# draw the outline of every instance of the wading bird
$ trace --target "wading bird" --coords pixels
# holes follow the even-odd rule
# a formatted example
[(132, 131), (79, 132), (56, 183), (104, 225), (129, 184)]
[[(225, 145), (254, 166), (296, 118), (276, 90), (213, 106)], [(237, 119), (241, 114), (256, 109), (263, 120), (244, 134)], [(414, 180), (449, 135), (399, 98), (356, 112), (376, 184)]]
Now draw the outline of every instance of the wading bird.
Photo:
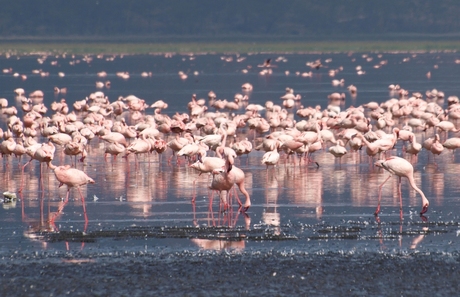
[(378, 160), (375, 165), (384, 169), (390, 173), (390, 176), (379, 186), (379, 190), (378, 205), (375, 214), (377, 217), (380, 211), (381, 193), (383, 185), (394, 175), (399, 176), (399, 183), (400, 213), (400, 217), (402, 221), (402, 214), (403, 216), (402, 207), (401, 181), (402, 176), (408, 179), (410, 186), (421, 195), (422, 199), (422, 209), (420, 213), (421, 216), (428, 211), (429, 202), (424, 193), (417, 186), (415, 182), (413, 173), (414, 169), (411, 163), (410, 163), (405, 159), (396, 156), (392, 156), (384, 160)]

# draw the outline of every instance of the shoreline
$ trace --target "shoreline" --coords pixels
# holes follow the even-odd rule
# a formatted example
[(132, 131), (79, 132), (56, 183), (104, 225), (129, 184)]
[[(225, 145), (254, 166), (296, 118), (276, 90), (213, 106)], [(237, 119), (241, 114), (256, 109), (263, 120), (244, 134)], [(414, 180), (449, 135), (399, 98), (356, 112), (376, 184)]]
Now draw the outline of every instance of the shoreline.
[(393, 41), (380, 40), (342, 41), (276, 41), (272, 42), (260, 41), (237, 41), (233, 42), (227, 41), (215, 41), (211, 42), (201, 41), (182, 42), (178, 41), (165, 42), (143, 41), (110, 41), (84, 40), (68, 41), (70, 40), (22, 40), (5, 40), (0, 45), (0, 55), (7, 55), (75, 54), (123, 54), (127, 55), (148, 54), (163, 54), (167, 53), (184, 54), (253, 54), (258, 53), (281, 54), (307, 54), (361, 52), (392, 53), (390, 52), (405, 53), (446, 52), (456, 52), (460, 47), (460, 40), (429, 40)]

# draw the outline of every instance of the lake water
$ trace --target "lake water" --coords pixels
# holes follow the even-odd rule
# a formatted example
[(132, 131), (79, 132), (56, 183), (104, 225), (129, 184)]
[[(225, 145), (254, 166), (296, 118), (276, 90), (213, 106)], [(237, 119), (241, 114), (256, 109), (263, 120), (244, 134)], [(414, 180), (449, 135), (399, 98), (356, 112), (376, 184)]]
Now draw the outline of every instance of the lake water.
[[(52, 172), (44, 166), (42, 179), (38, 162), (34, 160), (25, 170), (25, 190), (20, 194), (21, 170), (18, 165), (27, 162), (10, 156), (2, 159), (0, 190), (17, 193), (17, 201), (3, 203), (0, 213), (0, 252), (3, 295), (87, 295), (252, 296), (269, 295), (390, 296), (437, 296), (456, 295), (459, 289), (459, 185), (460, 155), (446, 150), (434, 159), (432, 154), (423, 150), (414, 164), (416, 182), (431, 202), (424, 221), (420, 216), (421, 198), (403, 178), (402, 187), (404, 219), (400, 221), (397, 177), (390, 179), (383, 188), (381, 213), (378, 221), (373, 214), (377, 205), (378, 187), (389, 174), (371, 165), (364, 151), (350, 152), (339, 161), (326, 150), (315, 152), (312, 158), (320, 165), (295, 165), (282, 159), (277, 167), (266, 169), (261, 161), (264, 151), (254, 151), (237, 159), (236, 165), (245, 171), (245, 183), (253, 204), (247, 213), (239, 213), (236, 203), (225, 213), (220, 212), (217, 198), (209, 211), (210, 177), (192, 170), (182, 158), (179, 164), (168, 149), (163, 155), (144, 156), (104, 160), (104, 141), (94, 139), (85, 162), (76, 165), (94, 179), (95, 183), (82, 188), (88, 224), (77, 189), (70, 190), (70, 202), (64, 205), (65, 187), (60, 188)], [(436, 89), (445, 93), (445, 99), (437, 102), (446, 109), (448, 96), (459, 95), (460, 66), (458, 53), (377, 53), (269, 54), (228, 54), (109, 56), (49, 56), (39, 61), (42, 56), (0, 56), (0, 68), (12, 70), (0, 74), (0, 98), (4, 97), (23, 114), (13, 92), (17, 88), (24, 88), (27, 94), (35, 90), (44, 90), (46, 106), (64, 97), (69, 105), (101, 90), (112, 102), (121, 96), (135, 95), (150, 104), (161, 99), (170, 105), (163, 113), (171, 115), (188, 111), (186, 106), (193, 94), (205, 99), (211, 89), (222, 99), (232, 100), (237, 93), (248, 94), (250, 103), (263, 105), (269, 100), (280, 105), (287, 86), (302, 96), (301, 105), (327, 107), (328, 95), (334, 92), (347, 93), (343, 109), (373, 101), (380, 103), (396, 96), (387, 89), (390, 84), (398, 84), (411, 93)], [(72, 160), (59, 147), (55, 156), (54, 165), (71, 164)], [(271, 74), (262, 74), (260, 65), (270, 57), (273, 68)], [(433, 130), (421, 131), (415, 132), (418, 142), (433, 136)], [(253, 138), (253, 132), (246, 127), (239, 132), (237, 139)], [(323, 66), (316, 71), (305, 64), (321, 59)], [(96, 81), (111, 81), (110, 88), (96, 89)], [(253, 91), (244, 93), (240, 86), (248, 82), (254, 86)], [(345, 79), (344, 86), (332, 86), (331, 79)], [(359, 89), (353, 98), (346, 89), (351, 84)], [(390, 154), (402, 156), (402, 141)], [(67, 94), (54, 93), (54, 87), (67, 88)], [(129, 79), (118, 78), (116, 72), (129, 72)], [(342, 69), (333, 78), (328, 74), (331, 69)], [(1, 126), (5, 131), (7, 116), (2, 114)], [(99, 71), (107, 71), (106, 79), (96, 76)], [(189, 75), (185, 80), (178, 77), (179, 70)], [(357, 65), (366, 73), (357, 75)], [(43, 77), (32, 70), (49, 73)], [(234, 113), (244, 113), (244, 105)], [(26, 74), (27, 80), (13, 74)], [(145, 114), (153, 114), (153, 109), (147, 109)], [(145, 78), (141, 72), (152, 72)]]

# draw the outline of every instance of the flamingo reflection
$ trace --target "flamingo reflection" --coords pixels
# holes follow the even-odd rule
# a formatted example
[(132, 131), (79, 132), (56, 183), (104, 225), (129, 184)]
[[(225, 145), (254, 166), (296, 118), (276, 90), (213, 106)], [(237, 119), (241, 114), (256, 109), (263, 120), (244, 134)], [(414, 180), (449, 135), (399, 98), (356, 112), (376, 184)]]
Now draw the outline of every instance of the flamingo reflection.
[(277, 201), (279, 193), (278, 180), (272, 177), (266, 185), (265, 190), (265, 200), (266, 206), (262, 215), (262, 220), (266, 225), (271, 226), (275, 228), (274, 233), (276, 235), (281, 235), (280, 222), (280, 214), (277, 209), (278, 205)]
[(39, 241), (42, 245), (43, 249), (47, 247), (47, 242), (43, 240), (43, 237), (39, 235), (41, 233), (56, 232), (55, 224), (51, 220), (51, 214), (48, 207), (48, 218), (45, 217), (44, 212), (44, 196), (45, 192), (43, 190), (40, 197), (39, 214), (39, 219), (33, 219), (28, 217), (26, 213), (25, 204), (25, 200), (22, 193), (19, 193), (21, 204), (22, 221), (28, 224), (28, 228), (24, 232), (25, 237), (35, 241)]
[[(218, 211), (217, 216), (212, 208), (208, 210), (206, 218), (197, 218), (196, 206), (192, 203), (193, 215), (193, 222), (195, 226), (200, 226), (200, 221), (205, 219), (207, 226), (222, 228), (225, 230), (219, 232), (218, 239), (196, 238), (191, 239), (192, 242), (202, 249), (209, 250), (243, 250), (245, 247), (245, 236), (236, 232), (237, 225), (240, 215), (243, 217), (245, 230), (249, 230), (250, 228), (251, 219), (247, 213), (228, 211), (223, 213)], [(204, 232), (206, 232), (206, 228), (204, 228)], [(224, 231), (228, 229), (228, 233)], [(208, 231), (211, 232), (212, 228)]]
[(244, 250), (245, 246), (245, 240), (218, 240), (204, 239), (194, 238), (190, 240), (200, 248), (206, 250), (213, 250), (217, 251), (226, 250), (233, 250), (240, 251)]

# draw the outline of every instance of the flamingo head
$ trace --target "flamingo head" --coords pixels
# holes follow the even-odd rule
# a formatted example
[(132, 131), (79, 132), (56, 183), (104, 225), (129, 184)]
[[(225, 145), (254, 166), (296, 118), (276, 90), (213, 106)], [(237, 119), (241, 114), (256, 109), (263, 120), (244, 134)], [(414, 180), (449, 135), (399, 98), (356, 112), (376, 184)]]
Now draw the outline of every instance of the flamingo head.
[(425, 204), (422, 208), (421, 212), (420, 213), (421, 217), (424, 213), (426, 213), (428, 209), (428, 204)]
[(384, 167), (383, 164), (385, 160), (379, 160), (375, 162), (374, 165), (378, 167), (383, 168)]

